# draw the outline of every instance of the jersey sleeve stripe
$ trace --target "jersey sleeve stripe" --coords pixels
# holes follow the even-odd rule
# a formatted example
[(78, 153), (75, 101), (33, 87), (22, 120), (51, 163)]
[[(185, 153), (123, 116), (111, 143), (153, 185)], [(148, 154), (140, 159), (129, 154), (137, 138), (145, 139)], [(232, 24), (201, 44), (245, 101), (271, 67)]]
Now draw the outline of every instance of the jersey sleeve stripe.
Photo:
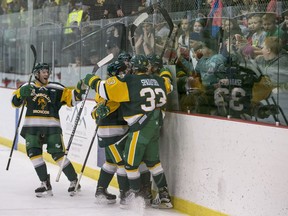
[(109, 100), (109, 98), (106, 91), (105, 85), (105, 81), (102, 81), (98, 82), (98, 94), (103, 98), (106, 100)]

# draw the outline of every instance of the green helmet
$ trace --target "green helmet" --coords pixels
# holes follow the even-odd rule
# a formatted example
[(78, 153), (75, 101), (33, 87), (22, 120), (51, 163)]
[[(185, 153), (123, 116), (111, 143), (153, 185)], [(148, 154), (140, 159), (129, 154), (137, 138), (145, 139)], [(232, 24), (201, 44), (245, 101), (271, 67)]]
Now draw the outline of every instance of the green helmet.
[(130, 61), (132, 57), (129, 53), (125, 52), (121, 52), (118, 56), (118, 60), (121, 61)]
[(147, 69), (149, 62), (148, 64), (148, 60), (146, 56), (142, 55), (136, 55), (131, 58), (131, 60), (132, 68), (135, 73), (137, 71), (142, 72), (146, 72), (148, 68)]
[(152, 67), (153, 66), (157, 66), (158, 68), (162, 68), (163, 66), (163, 61), (161, 57), (159, 55), (155, 54), (151, 54), (147, 56), (147, 58), (148, 60)]
[(107, 69), (109, 76), (117, 76), (121, 73), (119, 72), (125, 72), (126, 68), (127, 68), (126, 64), (122, 61), (118, 61), (118, 60), (114, 62), (109, 64), (107, 68)]
[(50, 66), (46, 63), (37, 63), (34, 68), (33, 71), (35, 77), (39, 72), (39, 71), (43, 69), (47, 69), (49, 71), (49, 75), (51, 71), (50, 70)]

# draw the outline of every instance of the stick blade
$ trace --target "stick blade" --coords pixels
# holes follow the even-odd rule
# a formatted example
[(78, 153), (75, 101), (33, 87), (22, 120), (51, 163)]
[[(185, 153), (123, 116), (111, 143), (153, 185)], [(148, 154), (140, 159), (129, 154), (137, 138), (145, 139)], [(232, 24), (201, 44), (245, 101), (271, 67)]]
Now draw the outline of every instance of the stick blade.
[(140, 24), (141, 23), (150, 16), (147, 14), (149, 13), (145, 12), (141, 14), (134, 20), (133, 25), (135, 25), (137, 28)]
[(98, 67), (100, 67), (104, 65), (109, 62), (109, 61), (113, 59), (114, 55), (112, 53), (108, 55), (101, 60), (97, 63)]
[(35, 60), (37, 55), (36, 53), (36, 49), (34, 45), (32, 44), (31, 43), (30, 47), (33, 53), (34, 57)]

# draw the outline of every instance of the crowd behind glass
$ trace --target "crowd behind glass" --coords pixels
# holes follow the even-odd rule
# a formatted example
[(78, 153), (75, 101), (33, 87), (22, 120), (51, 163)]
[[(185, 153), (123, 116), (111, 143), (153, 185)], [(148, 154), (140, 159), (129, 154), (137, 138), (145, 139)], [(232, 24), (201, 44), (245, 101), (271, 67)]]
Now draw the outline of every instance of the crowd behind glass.
[[(233, 118), (271, 123), (280, 122), (280, 125), (287, 125), (288, 111), (288, 12), (285, 3), (273, 1), (258, 3), (252, 1), (248, 4), (236, 4), (227, 7), (227, 2), (216, 0), (212, 1), (208, 0), (204, 7), (193, 10), (169, 13), (174, 23), (174, 28), (169, 39), (170, 29), (165, 19), (154, 5), (145, 10), (151, 15), (135, 31), (135, 53), (147, 55), (155, 53), (161, 56), (165, 65), (174, 73), (177, 95), (178, 106), (169, 106), (170, 110), (175, 111)], [(65, 4), (58, 6), (54, 1), (44, 2), (41, 8), (34, 7), (33, 14), (26, 10), (26, 6), (21, 6), (21, 1), (13, 1), (20, 4), (12, 13), (4, 10), (2, 1), (0, 36), (0, 65), (2, 82), (1, 86), (8, 87), (11, 82), (19, 84), (25, 82), (31, 66), (29, 58), (29, 44), (35, 44), (38, 54), (38, 61), (44, 61), (50, 64), (54, 69), (67, 67), (72, 64), (79, 68), (93, 65), (103, 57), (112, 52), (115, 56), (124, 51), (132, 54), (131, 39), (129, 28), (139, 13), (139, 9), (145, 8), (145, 3), (141, 1), (137, 2), (129, 12), (129, 16), (120, 15), (104, 17), (106, 8), (99, 12), (100, 19), (91, 18), (89, 7), (82, 4)], [(58, 81), (65, 82), (58, 73)]]

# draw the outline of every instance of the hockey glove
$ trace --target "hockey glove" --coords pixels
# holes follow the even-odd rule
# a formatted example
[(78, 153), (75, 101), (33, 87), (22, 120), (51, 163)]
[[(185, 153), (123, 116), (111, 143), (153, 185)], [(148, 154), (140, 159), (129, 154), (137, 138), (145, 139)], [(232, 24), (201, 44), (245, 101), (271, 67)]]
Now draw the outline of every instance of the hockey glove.
[(76, 100), (80, 100), (82, 99), (82, 95), (85, 94), (87, 87), (84, 83), (83, 79), (82, 81), (81, 79), (77, 84), (75, 91)]
[(94, 106), (92, 111), (91, 112), (91, 116), (93, 120), (94, 118), (94, 121), (97, 117), (96, 111), (97, 107), (98, 106)]
[(20, 91), (20, 98), (23, 98), (31, 96), (33, 88), (34, 87), (30, 85), (26, 85), (21, 87), (19, 93)]
[(262, 105), (260, 102), (259, 104), (255, 106), (253, 112), (254, 110), (254, 116), (259, 117), (257, 118), (263, 119), (268, 118), (270, 115), (274, 116), (278, 114), (279, 114), (279, 107), (276, 105)]
[(96, 89), (96, 86), (99, 80), (100, 80), (99, 76), (96, 76), (92, 74), (87, 74), (85, 78), (84, 79), (84, 84), (92, 88), (92, 89)]
[(257, 103), (263, 100), (268, 98), (270, 95), (272, 91), (273, 87), (271, 80), (268, 76), (261, 76), (259, 82), (255, 82), (252, 89), (252, 102)]
[(103, 104), (104, 103), (100, 103), (96, 105), (93, 109), (91, 113), (92, 118), (94, 119), (98, 118), (96, 119), (102, 119), (106, 117), (106, 115), (107, 117), (110, 111), (109, 107)]

